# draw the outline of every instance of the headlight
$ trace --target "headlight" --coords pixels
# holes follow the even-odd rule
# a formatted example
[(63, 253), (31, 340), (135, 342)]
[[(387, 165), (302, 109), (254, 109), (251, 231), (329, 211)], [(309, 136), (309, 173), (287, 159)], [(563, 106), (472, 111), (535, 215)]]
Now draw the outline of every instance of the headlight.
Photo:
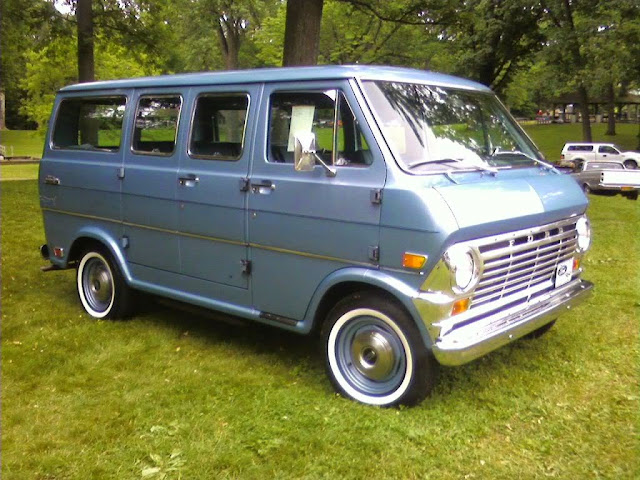
[(480, 268), (480, 262), (476, 253), (470, 247), (459, 245), (453, 245), (444, 253), (444, 259), (451, 273), (452, 286), (455, 293), (466, 293), (472, 289), (478, 281)]
[(590, 246), (591, 242), (591, 230), (589, 220), (585, 217), (581, 217), (576, 224), (577, 237), (578, 249), (580, 252), (584, 252), (588, 250)]

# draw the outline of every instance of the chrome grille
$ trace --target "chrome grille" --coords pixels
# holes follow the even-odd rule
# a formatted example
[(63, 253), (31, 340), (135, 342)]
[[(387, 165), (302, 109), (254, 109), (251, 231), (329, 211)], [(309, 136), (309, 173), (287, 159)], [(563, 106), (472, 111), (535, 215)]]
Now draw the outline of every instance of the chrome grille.
[(575, 254), (577, 247), (576, 223), (579, 217), (574, 218), (534, 228), (482, 239), (472, 243), (478, 250), (483, 261), (484, 268), (471, 300), (471, 308), (490, 305), (494, 302), (510, 299), (518, 300), (554, 288), (555, 273), (559, 263), (570, 258)]

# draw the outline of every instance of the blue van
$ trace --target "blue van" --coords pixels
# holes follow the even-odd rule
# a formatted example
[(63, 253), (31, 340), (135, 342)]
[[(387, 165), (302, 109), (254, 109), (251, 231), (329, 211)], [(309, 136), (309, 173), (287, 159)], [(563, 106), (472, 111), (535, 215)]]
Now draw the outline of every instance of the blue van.
[(559, 314), (585, 298), (593, 286), (581, 278), (581, 259), (591, 243), (586, 198), (574, 180), (551, 167), (491, 91), (480, 84), (450, 76), (408, 69), (367, 66), (330, 66), (190, 74), (89, 83), (65, 87), (57, 94), (39, 174), (40, 199), (47, 239), (40, 252), (51, 264), (45, 270), (76, 268), (79, 300), (91, 318), (117, 318), (129, 315), (138, 290), (304, 334), (318, 333), (323, 343), (328, 374), (337, 391), (348, 398), (370, 405), (416, 404), (425, 398), (435, 385), (439, 366), (464, 364), (521, 337), (535, 337), (549, 330)]

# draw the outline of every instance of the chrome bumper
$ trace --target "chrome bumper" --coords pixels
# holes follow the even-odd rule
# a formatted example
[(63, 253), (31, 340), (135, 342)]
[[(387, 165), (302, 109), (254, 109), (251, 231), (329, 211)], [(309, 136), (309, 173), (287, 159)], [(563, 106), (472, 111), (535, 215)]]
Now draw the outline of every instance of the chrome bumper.
[[(512, 307), (503, 308), (477, 320), (470, 319), (470, 321), (448, 330), (443, 328), (436, 337), (432, 339), (432, 352), (440, 364), (452, 366), (459, 365), (469, 362), (520, 338), (554, 320), (560, 313), (585, 300), (593, 288), (593, 283), (579, 279), (575, 279), (566, 285), (539, 297), (532, 301)], [(435, 333), (433, 328), (429, 328), (430, 333)], [(429, 326), (428, 319), (422, 319)], [(432, 323), (431, 327), (437, 326), (437, 323)]]

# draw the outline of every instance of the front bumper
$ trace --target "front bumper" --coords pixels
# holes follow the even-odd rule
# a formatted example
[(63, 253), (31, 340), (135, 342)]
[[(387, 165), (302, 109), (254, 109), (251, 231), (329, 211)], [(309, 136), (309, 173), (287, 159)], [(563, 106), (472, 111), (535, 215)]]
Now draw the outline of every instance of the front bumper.
[[(552, 321), (562, 312), (585, 300), (591, 292), (593, 283), (577, 278), (562, 287), (539, 296), (532, 300), (512, 306), (506, 306), (476, 320), (472, 318), (462, 324), (449, 328), (443, 328), (437, 323), (430, 324), (423, 314), (423, 320), (428, 325), (432, 340), (432, 352), (440, 364), (452, 366), (464, 364), (482, 356), (532, 332)], [(419, 297), (414, 300), (420, 311), (425, 313), (431, 309), (419, 308), (424, 303), (433, 300)]]

